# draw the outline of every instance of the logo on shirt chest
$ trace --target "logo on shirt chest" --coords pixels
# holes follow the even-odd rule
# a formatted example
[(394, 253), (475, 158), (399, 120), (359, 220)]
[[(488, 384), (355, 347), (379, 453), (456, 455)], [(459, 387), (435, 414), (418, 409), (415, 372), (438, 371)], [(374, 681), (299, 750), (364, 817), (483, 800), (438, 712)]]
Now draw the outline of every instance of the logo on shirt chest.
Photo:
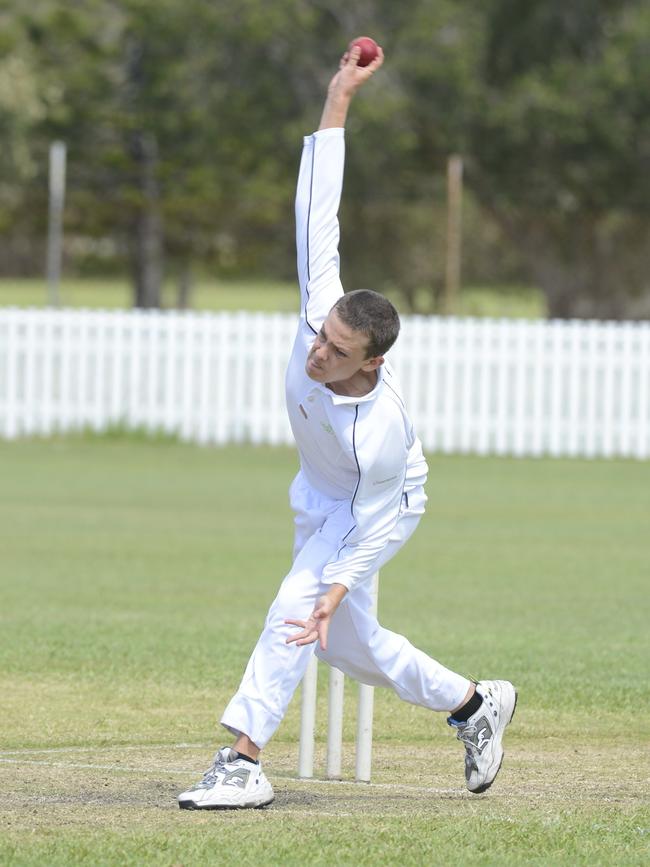
[[(320, 425), (325, 432), (332, 436), (335, 436), (335, 432), (332, 426), (326, 421), (320, 421)], [(306, 420), (309, 416), (301, 402), (298, 406), (301, 413)]]

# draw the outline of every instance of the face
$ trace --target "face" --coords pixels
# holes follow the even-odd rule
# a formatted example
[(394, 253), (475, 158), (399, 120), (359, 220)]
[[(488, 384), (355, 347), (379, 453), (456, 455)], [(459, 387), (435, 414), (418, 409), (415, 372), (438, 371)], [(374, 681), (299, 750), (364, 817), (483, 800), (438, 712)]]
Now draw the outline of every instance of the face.
[(366, 335), (351, 328), (341, 321), (334, 308), (328, 315), (309, 352), (305, 368), (307, 375), (317, 382), (330, 384), (349, 380), (361, 371), (369, 373), (377, 368), (382, 362), (382, 357), (366, 358), (368, 339)]

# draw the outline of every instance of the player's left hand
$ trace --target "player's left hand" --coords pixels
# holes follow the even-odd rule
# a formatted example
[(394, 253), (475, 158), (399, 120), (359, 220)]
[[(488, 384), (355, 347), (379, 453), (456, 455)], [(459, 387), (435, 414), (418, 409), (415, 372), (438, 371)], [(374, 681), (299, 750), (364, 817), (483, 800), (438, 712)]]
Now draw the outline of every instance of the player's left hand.
[(286, 639), (286, 644), (295, 643), (298, 647), (313, 643), (318, 640), (323, 651), (327, 650), (327, 640), (329, 627), (332, 617), (346, 592), (342, 585), (334, 585), (332, 589), (318, 599), (313, 611), (308, 620), (286, 619), (285, 624), (299, 627), (302, 631), (295, 634)]

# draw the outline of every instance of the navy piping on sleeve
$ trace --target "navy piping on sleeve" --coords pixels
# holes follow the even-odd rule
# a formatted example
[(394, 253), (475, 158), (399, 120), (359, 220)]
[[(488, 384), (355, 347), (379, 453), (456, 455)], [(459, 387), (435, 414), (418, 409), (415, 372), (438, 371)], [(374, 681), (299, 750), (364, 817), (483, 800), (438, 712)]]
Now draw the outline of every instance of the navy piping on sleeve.
[[(403, 408), (406, 409), (406, 406), (403, 400), (398, 393), (390, 384), (385, 378), (384, 382), (386, 386), (395, 396)], [(411, 442), (408, 444), (410, 448), (415, 440), (416, 435), (414, 430), (413, 425), (411, 425), (410, 432)]]
[(401, 405), (401, 406), (405, 408), (405, 403), (395, 389), (391, 386), (389, 382), (384, 378), (384, 382), (386, 386), (387, 387), (392, 391)]
[(306, 296), (305, 305), (305, 321), (307, 325), (314, 334), (318, 333), (309, 322), (307, 312), (308, 303), (310, 298), (309, 286), (311, 278), (310, 265), (310, 225), (313, 195), (314, 173), (315, 149), (315, 143), (312, 149), (311, 161), (310, 194), (306, 230), (306, 239), (307, 249), (306, 253), (307, 271), (307, 281), (305, 289)]

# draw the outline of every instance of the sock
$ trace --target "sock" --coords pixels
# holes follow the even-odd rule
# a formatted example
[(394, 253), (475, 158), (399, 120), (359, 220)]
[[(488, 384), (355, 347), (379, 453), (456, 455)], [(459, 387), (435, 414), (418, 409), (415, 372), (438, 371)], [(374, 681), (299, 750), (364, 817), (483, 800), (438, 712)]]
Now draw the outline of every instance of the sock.
[(483, 701), (482, 697), (477, 691), (474, 694), (463, 707), (456, 711), (452, 716), (453, 719), (458, 722), (466, 722), (480, 707)]
[(237, 757), (238, 759), (242, 759), (253, 764), (257, 765), (259, 762), (246, 755), (240, 752), (234, 751), (237, 752)]

